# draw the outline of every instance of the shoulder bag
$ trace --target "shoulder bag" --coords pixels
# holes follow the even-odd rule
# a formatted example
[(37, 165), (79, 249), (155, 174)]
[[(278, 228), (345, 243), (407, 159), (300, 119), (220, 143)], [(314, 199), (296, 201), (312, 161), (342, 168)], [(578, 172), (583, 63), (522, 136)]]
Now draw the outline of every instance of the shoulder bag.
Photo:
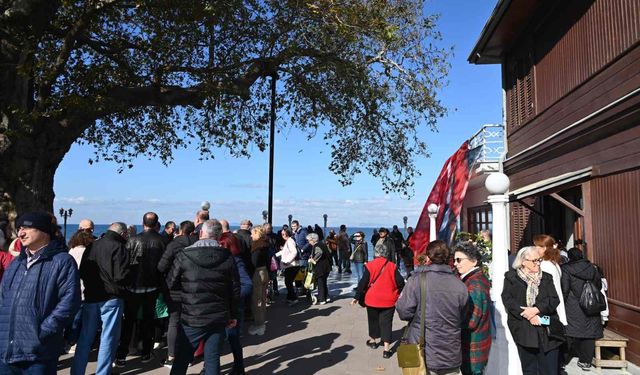
[(426, 293), (427, 277), (426, 273), (420, 273), (420, 305), (421, 309), (420, 322), (420, 338), (418, 344), (407, 343), (407, 337), (411, 321), (405, 328), (401, 342), (397, 350), (397, 355), (398, 365), (403, 371), (403, 375), (420, 375), (428, 373), (424, 356), (425, 338), (425, 325), (426, 303)]
[(368, 284), (364, 290), (363, 290), (358, 299), (358, 304), (363, 307), (366, 307), (365, 302), (365, 296), (367, 292), (374, 284), (377, 280), (382, 274), (386, 266), (389, 261), (387, 260), (382, 267), (380, 271), (373, 280), (373, 281)]

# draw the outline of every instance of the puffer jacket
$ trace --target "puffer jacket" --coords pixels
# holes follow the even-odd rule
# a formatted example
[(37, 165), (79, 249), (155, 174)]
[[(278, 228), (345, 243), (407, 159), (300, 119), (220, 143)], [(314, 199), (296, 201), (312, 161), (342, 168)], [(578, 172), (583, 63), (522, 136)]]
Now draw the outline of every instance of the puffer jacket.
[(76, 262), (65, 250), (64, 246), (55, 240), (45, 247), (36, 262), (27, 270), (27, 256), (25, 250), (10, 264), (5, 274), (0, 287), (0, 359), (7, 364), (25, 361), (41, 361), (56, 360), (64, 347), (63, 329), (71, 323), (81, 304), (80, 282)]
[(160, 260), (165, 250), (165, 242), (161, 235), (152, 230), (148, 230), (130, 238), (126, 246), (129, 253), (132, 288), (159, 288), (161, 277), (157, 267)]
[[(160, 260), (158, 264), (158, 271), (166, 277), (170, 272), (175, 260), (176, 255), (185, 248), (196, 242), (196, 240), (190, 236), (182, 235), (174, 238), (174, 240), (170, 242)], [(172, 302), (176, 303), (180, 302), (181, 290), (172, 290), (165, 285), (162, 286), (169, 291), (167, 299), (168, 304)]]
[(456, 277), (448, 265), (432, 264), (415, 270), (404, 288), (396, 305), (396, 309), (400, 318), (405, 321), (409, 321), (408, 342), (418, 344), (420, 336), (420, 320), (421, 316), (420, 305), (420, 281), (421, 275), (426, 273), (427, 280), (426, 291), (425, 334), (425, 360), (430, 369), (437, 370), (455, 368), (460, 367), (462, 362), (461, 347), (461, 330), (464, 324), (469, 296), (466, 285)]
[(570, 262), (562, 265), (562, 276), (561, 283), (565, 301), (565, 305), (568, 323), (566, 330), (566, 335), (570, 337), (597, 339), (603, 337), (603, 330), (600, 314), (593, 316), (587, 316), (579, 305), (579, 301), (585, 281), (587, 280), (592, 281), (595, 287), (599, 290), (601, 289), (601, 276), (594, 265), (587, 260), (582, 259), (577, 261)]
[(190, 327), (203, 327), (213, 324), (226, 324), (229, 320), (238, 318), (238, 310), (240, 295), (240, 285), (239, 274), (232, 256), (229, 250), (220, 246), (216, 240), (202, 239), (182, 251), (177, 255), (172, 269), (167, 278), (167, 284), (170, 289), (181, 289), (181, 301), (182, 305), (181, 322)]

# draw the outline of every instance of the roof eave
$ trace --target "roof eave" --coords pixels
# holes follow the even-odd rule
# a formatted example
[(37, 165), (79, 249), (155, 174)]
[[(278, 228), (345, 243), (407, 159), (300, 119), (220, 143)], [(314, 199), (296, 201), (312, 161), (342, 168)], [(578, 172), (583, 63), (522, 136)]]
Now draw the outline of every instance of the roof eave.
[(511, 4), (512, 0), (499, 0), (494, 9), (491, 16), (486, 23), (481, 33), (479, 38), (470, 54), (467, 61), (472, 64), (496, 64), (502, 62), (502, 57), (493, 55), (485, 55), (484, 52), (486, 46), (502, 19), (506, 11)]

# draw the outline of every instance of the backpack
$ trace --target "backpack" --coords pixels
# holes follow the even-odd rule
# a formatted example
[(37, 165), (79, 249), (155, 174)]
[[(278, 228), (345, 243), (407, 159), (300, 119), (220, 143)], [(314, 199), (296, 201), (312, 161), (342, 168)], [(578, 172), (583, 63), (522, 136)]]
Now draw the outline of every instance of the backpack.
[(579, 305), (583, 311), (587, 316), (599, 316), (601, 311), (606, 310), (606, 301), (604, 296), (598, 288), (594, 285), (593, 281), (589, 280), (585, 280), (583, 286), (581, 294), (579, 298)]

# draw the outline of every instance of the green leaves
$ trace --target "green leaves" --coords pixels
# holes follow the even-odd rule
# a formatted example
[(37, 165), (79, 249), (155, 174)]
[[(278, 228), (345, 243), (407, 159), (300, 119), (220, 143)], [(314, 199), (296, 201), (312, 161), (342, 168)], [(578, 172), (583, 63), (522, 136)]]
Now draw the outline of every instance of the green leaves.
[[(423, 14), (423, 0), (315, 0), (309, 1), (287, 0), (136, 0), (132, 1), (97, 1), (89, 14), (84, 1), (60, 1), (43, 36), (23, 35), (27, 39), (35, 37), (33, 59), (22, 62), (19, 73), (33, 76), (35, 84), (53, 79), (52, 96), (34, 106), (33, 116), (56, 116), (73, 120), (69, 131), (77, 131), (78, 141), (96, 145), (97, 152), (90, 162), (105, 160), (117, 162), (122, 169), (130, 168), (135, 157), (159, 158), (164, 163), (170, 162), (174, 150), (192, 145), (199, 149), (203, 158), (213, 157), (222, 150), (234, 156), (247, 157), (256, 150), (263, 151), (267, 144), (270, 97), (268, 78), (276, 72), (278, 79), (278, 127), (298, 127), (310, 137), (322, 136), (330, 148), (333, 161), (328, 168), (345, 184), (350, 184), (358, 174), (365, 172), (380, 178), (384, 191), (411, 194), (412, 180), (419, 173), (415, 165), (416, 158), (429, 156), (426, 145), (418, 135), (421, 129), (435, 129), (438, 119), (447, 113), (436, 94), (446, 81), (450, 51), (437, 47), (441, 38), (436, 28), (437, 16)], [(60, 61), (59, 49), (80, 20), (88, 24), (81, 28), (61, 72), (51, 62)]]

